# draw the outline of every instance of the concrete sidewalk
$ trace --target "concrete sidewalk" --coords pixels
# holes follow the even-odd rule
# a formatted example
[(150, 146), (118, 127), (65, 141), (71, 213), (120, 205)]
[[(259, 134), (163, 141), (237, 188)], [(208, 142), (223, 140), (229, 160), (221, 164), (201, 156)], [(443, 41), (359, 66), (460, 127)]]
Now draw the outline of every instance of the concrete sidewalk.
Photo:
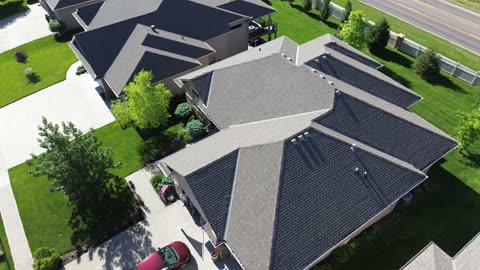
[(29, 5), (30, 10), (13, 15), (2, 20), (0, 20), (0, 53), (14, 48), (23, 44), (52, 34), (49, 29), (45, 17), (46, 12), (44, 10), (39, 4)]

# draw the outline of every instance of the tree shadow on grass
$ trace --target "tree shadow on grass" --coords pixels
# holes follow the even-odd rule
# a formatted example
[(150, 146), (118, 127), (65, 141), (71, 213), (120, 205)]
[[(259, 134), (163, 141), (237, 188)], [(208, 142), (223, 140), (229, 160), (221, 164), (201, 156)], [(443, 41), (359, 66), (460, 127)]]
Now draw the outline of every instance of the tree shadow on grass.
[(80, 28), (77, 28), (75, 29), (68, 30), (61, 34), (55, 35), (54, 34), (54, 38), (57, 42), (64, 43), (68, 42), (72, 40), (74, 35), (84, 31)]
[(379, 70), (383, 73), (397, 82), (408, 88), (410, 88), (411, 84), (409, 80), (402, 76), (397, 74), (396, 72), (390, 69), (386, 66), (384, 66)]
[(466, 91), (462, 88), (457, 85), (448, 77), (443, 74), (439, 74), (439, 76), (433, 80), (430, 81), (431, 84), (437, 86), (442, 86), (455, 91), (458, 92), (466, 93)]
[(397, 51), (387, 48), (382, 52), (380, 52), (376, 54), (375, 55), (383, 60), (387, 61), (388, 62), (392, 62), (400, 65), (407, 68), (411, 68), (413, 63), (410, 59), (406, 57)]
[(108, 195), (104, 198), (93, 208), (74, 206), (71, 217), (69, 221), (69, 225), (73, 231), (71, 239), (72, 244), (79, 246), (85, 242), (89, 246), (94, 246), (105, 241), (113, 236), (131, 226), (144, 218), (142, 210), (138, 207), (134, 196), (125, 181), (121, 178), (117, 178), (108, 185)]
[(399, 269), (431, 241), (433, 241), (451, 256), (455, 255), (468, 241), (480, 231), (480, 194), (470, 188), (454, 175), (437, 165), (429, 171), (429, 178), (426, 182), (430, 188), (420, 196), (415, 194), (411, 203), (399, 213), (398, 222), (390, 222), (386, 225), (381, 225), (386, 223), (391, 215), (388, 216), (379, 222), (382, 228), (377, 238), (370, 243), (361, 243), (360, 246), (347, 263), (337, 269), (367, 269), (378, 270)]

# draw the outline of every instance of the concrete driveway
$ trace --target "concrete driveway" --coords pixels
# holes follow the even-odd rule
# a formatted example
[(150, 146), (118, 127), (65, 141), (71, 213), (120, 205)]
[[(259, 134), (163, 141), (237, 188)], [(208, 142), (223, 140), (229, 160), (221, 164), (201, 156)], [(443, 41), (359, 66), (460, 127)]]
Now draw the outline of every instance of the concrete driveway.
[(0, 21), (0, 53), (45, 36), (52, 34), (49, 30), (45, 17), (46, 12), (43, 9), (38, 3), (33, 5), (29, 5), (30, 10), (11, 16)]
[(188, 245), (193, 257), (185, 269), (195, 270), (234, 269), (242, 269), (231, 256), (215, 263), (211, 260), (210, 255), (213, 248), (202, 228), (197, 225), (188, 211), (179, 200), (170, 206), (165, 207), (149, 182), (151, 174), (143, 169), (127, 177), (127, 181), (133, 181), (136, 193), (145, 203), (146, 220), (139, 223), (114, 237), (97, 248), (85, 254), (76, 260), (66, 265), (65, 270), (104, 269), (108, 270), (115, 269), (132, 269), (135, 264), (155, 251), (155, 247), (162, 247), (174, 241), (182, 241)]
[(84, 132), (90, 128), (97, 128), (112, 122), (114, 118), (96, 91), (97, 86), (88, 74), (80, 76), (71, 77), (64, 81), (49, 87), (0, 109), (0, 148), (0, 211), (5, 228), (16, 270), (32, 270), (32, 258), (10, 183), (7, 169), (22, 163), (30, 157), (30, 153), (40, 154), (42, 150), (38, 145), (38, 126), (41, 122), (42, 116), (46, 116), (48, 120), (56, 123), (71, 121)]

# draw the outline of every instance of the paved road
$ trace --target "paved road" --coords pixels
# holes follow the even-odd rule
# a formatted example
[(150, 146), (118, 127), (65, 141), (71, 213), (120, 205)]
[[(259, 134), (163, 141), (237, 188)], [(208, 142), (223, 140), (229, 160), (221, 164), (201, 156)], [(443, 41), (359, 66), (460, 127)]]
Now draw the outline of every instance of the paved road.
[(361, 0), (366, 3), (417, 26), (432, 33), (468, 49), (480, 55), (480, 14), (473, 12), (444, 1), (438, 0)]

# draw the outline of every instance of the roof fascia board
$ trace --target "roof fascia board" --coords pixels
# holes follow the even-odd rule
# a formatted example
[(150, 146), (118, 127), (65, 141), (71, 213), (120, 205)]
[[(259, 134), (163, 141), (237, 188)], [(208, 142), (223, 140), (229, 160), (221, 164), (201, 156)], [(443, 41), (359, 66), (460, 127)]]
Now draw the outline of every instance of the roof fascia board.
[(86, 1), (81, 3), (76, 4), (63, 7), (62, 7), (54, 10), (57, 11), (73, 7), (79, 7), (84, 5), (88, 3), (91, 3), (97, 0), (88, 0), (90, 1)]
[(71, 49), (80, 61), (82, 64), (87, 70), (90, 75), (94, 80), (98, 79), (98, 78), (90, 64), (88, 62), (78, 50), (74, 44), (73, 46), (73, 40), (67, 43)]
[(78, 8), (76, 11), (72, 13), (72, 15), (77, 21), (85, 31), (88, 31), (88, 26), (86, 24), (81, 18), (78, 14)]
[(232, 186), (231, 194), (230, 197), (228, 210), (227, 214), (227, 218), (224, 230), (224, 235), (223, 237), (225, 241), (226, 241), (228, 233), (228, 229), (230, 220), (232, 206), (234, 194), (235, 194), (235, 187), (238, 174), (238, 171), (241, 153), (240, 149), (238, 149), (237, 159), (235, 167), (235, 172), (233, 181)]

